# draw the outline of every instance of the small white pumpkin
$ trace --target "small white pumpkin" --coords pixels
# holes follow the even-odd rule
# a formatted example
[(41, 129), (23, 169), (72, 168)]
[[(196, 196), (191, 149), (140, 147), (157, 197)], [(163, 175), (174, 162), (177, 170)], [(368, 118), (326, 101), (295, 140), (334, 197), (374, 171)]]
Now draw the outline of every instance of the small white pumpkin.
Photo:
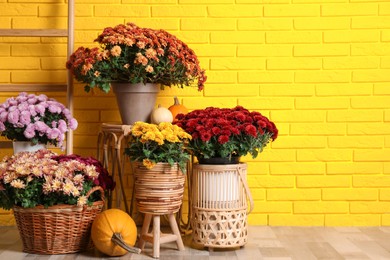
[(169, 109), (164, 107), (159, 104), (157, 108), (153, 110), (153, 111), (151, 115), (151, 123), (156, 124), (158, 124), (162, 122), (167, 122), (171, 123), (173, 120), (173, 116)]

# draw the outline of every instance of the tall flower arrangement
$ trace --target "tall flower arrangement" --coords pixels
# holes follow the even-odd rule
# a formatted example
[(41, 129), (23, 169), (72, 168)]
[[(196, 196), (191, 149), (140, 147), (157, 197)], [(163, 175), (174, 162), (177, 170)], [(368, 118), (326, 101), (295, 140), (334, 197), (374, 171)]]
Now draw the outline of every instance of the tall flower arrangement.
[(45, 144), (52, 144), (64, 148), (64, 141), (66, 132), (76, 129), (78, 124), (76, 119), (72, 117), (70, 111), (62, 104), (54, 99), (48, 98), (45, 94), (38, 95), (22, 92), (16, 97), (8, 98), (5, 102), (0, 105), (0, 131), (2, 136), (14, 141), (30, 141), (34, 144), (40, 143)]
[(163, 30), (157, 30), (139, 27), (133, 23), (127, 23), (126, 25), (120, 24), (114, 27), (109, 27), (105, 28), (95, 41), (99, 43), (100, 47), (91, 48), (79, 47), (70, 57), (66, 64), (66, 66), (73, 74), (78, 81), (86, 83), (85, 89), (88, 93), (92, 88), (97, 87), (107, 93), (110, 89), (110, 82), (151, 83), (156, 83), (165, 86), (179, 85), (180, 87), (188, 86), (197, 81), (199, 91), (203, 89), (206, 78), (205, 71), (200, 67), (198, 59), (194, 51), (183, 42), (171, 34)]
[(184, 129), (187, 133), (191, 134), (192, 138), (189, 143), (189, 147), (194, 155), (199, 159), (205, 158), (205, 159), (218, 157), (229, 158), (232, 156), (243, 156), (249, 153), (255, 159), (258, 155), (269, 142), (275, 140), (278, 135), (278, 131), (274, 123), (260, 113), (255, 111), (252, 112), (240, 106), (233, 108), (219, 108), (209, 107), (205, 109), (195, 110), (185, 115), (181, 114), (177, 115), (175, 124)]
[(20, 152), (14, 155), (4, 157), (0, 163), (0, 208), (9, 209), (15, 206), (20, 206), (26, 208), (30, 208), (40, 205), (47, 207), (60, 204), (77, 205), (81, 206), (86, 204), (90, 205), (95, 201), (101, 199), (99, 195), (86, 196), (89, 190), (96, 186), (100, 186), (105, 190), (112, 190), (115, 186), (114, 182), (107, 172), (96, 159), (90, 158), (85, 158), (75, 155), (63, 155), (59, 156), (50, 150), (43, 149), (35, 152)]
[(189, 159), (189, 154), (185, 148), (186, 145), (191, 138), (191, 136), (182, 129), (176, 125), (164, 122), (157, 125), (141, 122), (136, 122), (132, 127), (130, 131), (130, 139), (128, 148), (125, 149), (125, 153), (129, 156), (132, 161), (142, 162), (145, 167), (149, 169), (153, 168), (157, 163), (161, 162), (168, 163), (172, 166), (177, 162), (182, 172), (186, 172), (186, 164)]

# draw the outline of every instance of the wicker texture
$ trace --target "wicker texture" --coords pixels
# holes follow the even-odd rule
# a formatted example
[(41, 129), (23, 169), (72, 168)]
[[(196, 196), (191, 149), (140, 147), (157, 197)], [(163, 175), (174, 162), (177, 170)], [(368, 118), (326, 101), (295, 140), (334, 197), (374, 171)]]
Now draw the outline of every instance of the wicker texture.
[(158, 215), (170, 214), (178, 212), (181, 206), (183, 198), (185, 179), (185, 175), (182, 173), (177, 164), (172, 167), (167, 163), (157, 163), (152, 169), (148, 169), (139, 163), (136, 163), (134, 176), (135, 180), (135, 196), (138, 210), (143, 213)]
[[(239, 164), (223, 165), (209, 165), (193, 164), (193, 177), (192, 210), (191, 225), (193, 230), (192, 237), (194, 243), (207, 247), (214, 248), (225, 248), (242, 246), (247, 243), (248, 230), (247, 229), (247, 216), (253, 209), (253, 201), (246, 180), (246, 173), (247, 165), (243, 163)], [(250, 201), (250, 208), (248, 212), (247, 199)]]
[(24, 252), (35, 254), (62, 254), (78, 252), (92, 248), (93, 246), (90, 236), (91, 225), (96, 216), (101, 212), (104, 205), (104, 191), (99, 187), (94, 187), (88, 194), (100, 189), (102, 200), (94, 202), (92, 206), (60, 205), (53, 206), (46, 209), (42, 206), (38, 206), (34, 208), (24, 208), (15, 206), (13, 209), (19, 233), (22, 239)]

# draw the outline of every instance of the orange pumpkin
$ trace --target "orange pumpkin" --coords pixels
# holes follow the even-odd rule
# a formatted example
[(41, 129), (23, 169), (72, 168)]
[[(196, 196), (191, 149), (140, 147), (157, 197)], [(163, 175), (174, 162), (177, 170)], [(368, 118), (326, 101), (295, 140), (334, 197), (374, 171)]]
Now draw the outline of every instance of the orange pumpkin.
[(122, 256), (128, 252), (139, 253), (142, 251), (138, 248), (133, 247), (135, 244), (137, 236), (137, 228), (133, 219), (124, 211), (117, 209), (109, 209), (100, 213), (93, 222), (91, 230), (91, 238), (96, 248), (103, 253), (110, 256)]
[(188, 110), (184, 105), (180, 104), (179, 100), (176, 95), (174, 98), (174, 104), (167, 109), (169, 109), (173, 116), (174, 122), (176, 117), (179, 114), (187, 114), (188, 112)]

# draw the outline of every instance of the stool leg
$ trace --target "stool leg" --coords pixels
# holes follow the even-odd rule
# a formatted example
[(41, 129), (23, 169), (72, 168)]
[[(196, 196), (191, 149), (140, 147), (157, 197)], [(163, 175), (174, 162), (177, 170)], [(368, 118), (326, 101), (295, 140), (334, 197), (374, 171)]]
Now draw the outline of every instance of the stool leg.
[(138, 245), (141, 250), (143, 250), (145, 245), (145, 239), (144, 241), (143, 236), (147, 234), (150, 226), (151, 220), (152, 215), (150, 214), (145, 214), (142, 228), (141, 229), (140, 239), (139, 240)]
[(160, 244), (160, 215), (154, 215), (153, 218), (153, 257), (155, 258), (159, 258)]
[(170, 226), (174, 235), (176, 235), (177, 238), (176, 241), (178, 248), (179, 251), (181, 251), (185, 250), (184, 244), (183, 244), (180, 232), (178, 228), (176, 220), (174, 216), (174, 214), (170, 214), (168, 215), (169, 219)]

